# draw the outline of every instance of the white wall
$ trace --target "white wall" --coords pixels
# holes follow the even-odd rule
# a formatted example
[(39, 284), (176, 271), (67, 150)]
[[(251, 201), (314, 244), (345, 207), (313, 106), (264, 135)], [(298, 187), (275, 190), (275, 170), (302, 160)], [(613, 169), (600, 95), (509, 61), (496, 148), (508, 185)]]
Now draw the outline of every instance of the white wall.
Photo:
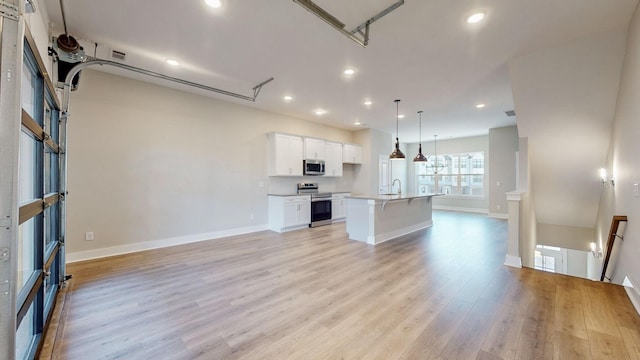
[(567, 274), (573, 276), (587, 278), (587, 266), (588, 256), (593, 257), (590, 252), (568, 249), (567, 252)]
[(364, 129), (354, 133), (354, 141), (363, 146), (363, 165), (354, 165), (354, 175), (353, 194), (378, 194), (378, 160), (380, 155), (387, 156), (391, 153), (393, 146), (392, 134), (373, 129)]
[[(636, 9), (631, 22), (627, 36), (626, 51), (619, 89), (610, 147), (606, 166), (608, 173), (614, 175), (616, 182), (615, 186), (602, 190), (597, 221), (597, 229), (599, 246), (605, 247), (612, 215), (627, 215), (629, 219), (625, 233), (625, 240), (619, 241), (620, 247), (618, 262), (613, 264), (614, 268), (612, 282), (621, 284), (627, 275), (637, 289), (640, 288), (640, 262), (637, 257), (640, 252), (640, 198), (633, 193), (634, 184), (640, 183), (640, 168), (638, 158), (640, 151), (640, 142), (638, 138), (640, 131), (640, 81), (640, 12)], [(640, 302), (640, 292), (636, 291), (636, 300)], [(597, 169), (593, 169), (594, 177), (597, 177)]]
[[(140, 250), (153, 241), (168, 244), (264, 228), (267, 223), (267, 192), (285, 189), (294, 192), (296, 182), (303, 180), (317, 181), (319, 177), (267, 178), (267, 132), (276, 131), (324, 138), (339, 142), (354, 142), (352, 132), (287, 117), (227, 102), (204, 97), (92, 70), (82, 72), (79, 90), (72, 94), (69, 127), (68, 211), (67, 246), (70, 259), (98, 256), (115, 252)], [(320, 179), (325, 189), (350, 191), (355, 173), (353, 165), (345, 166), (345, 178)], [(84, 241), (86, 231), (95, 232), (95, 241)]]
[[(27, 14), (24, 15), (25, 22), (31, 33), (38, 49), (39, 54), (43, 61), (48, 72), (51, 73), (52, 67), (50, 59), (48, 55), (49, 37), (48, 29), (49, 19), (45, 5), (42, 0), (36, 0), (36, 12)], [(52, 80), (55, 77), (50, 76)]]
[(528, 142), (537, 217), (543, 223), (588, 227), (593, 227), (597, 215), (599, 195), (599, 183), (589, 180), (597, 176), (597, 170), (604, 165), (609, 144), (609, 136), (614, 116), (622, 66), (625, 50), (626, 27), (622, 24), (617, 28), (603, 33), (593, 34), (551, 47), (519, 55), (509, 60), (509, 67), (519, 135), (528, 138)]
[(522, 200), (520, 203), (520, 231), (519, 238), (520, 244), (519, 248), (523, 267), (535, 268), (535, 252), (537, 235), (537, 228), (536, 224), (537, 218), (535, 206), (535, 201), (532, 193), (529, 191), (522, 195)]
[(586, 228), (549, 224), (537, 223), (537, 243), (543, 245), (547, 245), (583, 251), (590, 251), (590, 243), (595, 241), (595, 229), (591, 228)]
[(489, 163), (492, 165), (488, 167), (488, 182), (487, 186), (489, 199), (488, 202), (489, 213), (494, 216), (507, 215), (508, 212), (507, 207), (506, 192), (517, 190), (518, 186), (516, 183), (516, 161), (519, 144), (518, 130), (516, 126), (496, 128), (489, 129)]

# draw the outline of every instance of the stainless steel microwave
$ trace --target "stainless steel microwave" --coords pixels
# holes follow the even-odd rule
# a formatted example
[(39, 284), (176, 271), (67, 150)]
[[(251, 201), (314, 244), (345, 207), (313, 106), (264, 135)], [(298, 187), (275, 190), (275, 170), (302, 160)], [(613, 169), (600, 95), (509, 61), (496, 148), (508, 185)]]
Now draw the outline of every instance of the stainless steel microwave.
[(304, 175), (312, 175), (316, 176), (325, 174), (325, 161), (323, 160), (303, 160), (303, 167)]

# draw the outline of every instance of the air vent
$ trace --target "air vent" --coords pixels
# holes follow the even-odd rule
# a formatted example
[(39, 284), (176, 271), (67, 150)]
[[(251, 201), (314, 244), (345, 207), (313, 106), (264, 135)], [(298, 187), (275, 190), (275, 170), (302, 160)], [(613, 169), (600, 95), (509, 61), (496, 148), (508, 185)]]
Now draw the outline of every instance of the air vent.
[(111, 57), (118, 60), (124, 61), (126, 57), (126, 53), (120, 51), (114, 50), (112, 50)]
[(508, 110), (510, 111), (505, 111), (505, 114), (510, 117), (515, 116), (516, 114), (514, 110)]

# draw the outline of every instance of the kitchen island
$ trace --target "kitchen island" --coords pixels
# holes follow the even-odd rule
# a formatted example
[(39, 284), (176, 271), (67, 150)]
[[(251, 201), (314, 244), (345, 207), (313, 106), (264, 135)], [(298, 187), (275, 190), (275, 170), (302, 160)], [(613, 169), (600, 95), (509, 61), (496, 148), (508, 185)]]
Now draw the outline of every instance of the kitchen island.
[(346, 228), (349, 239), (360, 241), (375, 245), (433, 225), (432, 216), (432, 197), (441, 194), (400, 194), (396, 195), (356, 195), (347, 197), (347, 205)]

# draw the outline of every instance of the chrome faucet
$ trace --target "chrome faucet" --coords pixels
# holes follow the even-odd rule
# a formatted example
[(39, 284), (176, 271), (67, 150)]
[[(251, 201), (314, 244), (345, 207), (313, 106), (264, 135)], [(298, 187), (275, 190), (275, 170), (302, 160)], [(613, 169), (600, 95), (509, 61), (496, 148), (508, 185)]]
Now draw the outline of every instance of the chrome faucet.
[(392, 183), (392, 187), (394, 186), (396, 181), (398, 181), (399, 185), (398, 186), (398, 192), (396, 193), (401, 194), (401, 182), (398, 178), (394, 179)]

